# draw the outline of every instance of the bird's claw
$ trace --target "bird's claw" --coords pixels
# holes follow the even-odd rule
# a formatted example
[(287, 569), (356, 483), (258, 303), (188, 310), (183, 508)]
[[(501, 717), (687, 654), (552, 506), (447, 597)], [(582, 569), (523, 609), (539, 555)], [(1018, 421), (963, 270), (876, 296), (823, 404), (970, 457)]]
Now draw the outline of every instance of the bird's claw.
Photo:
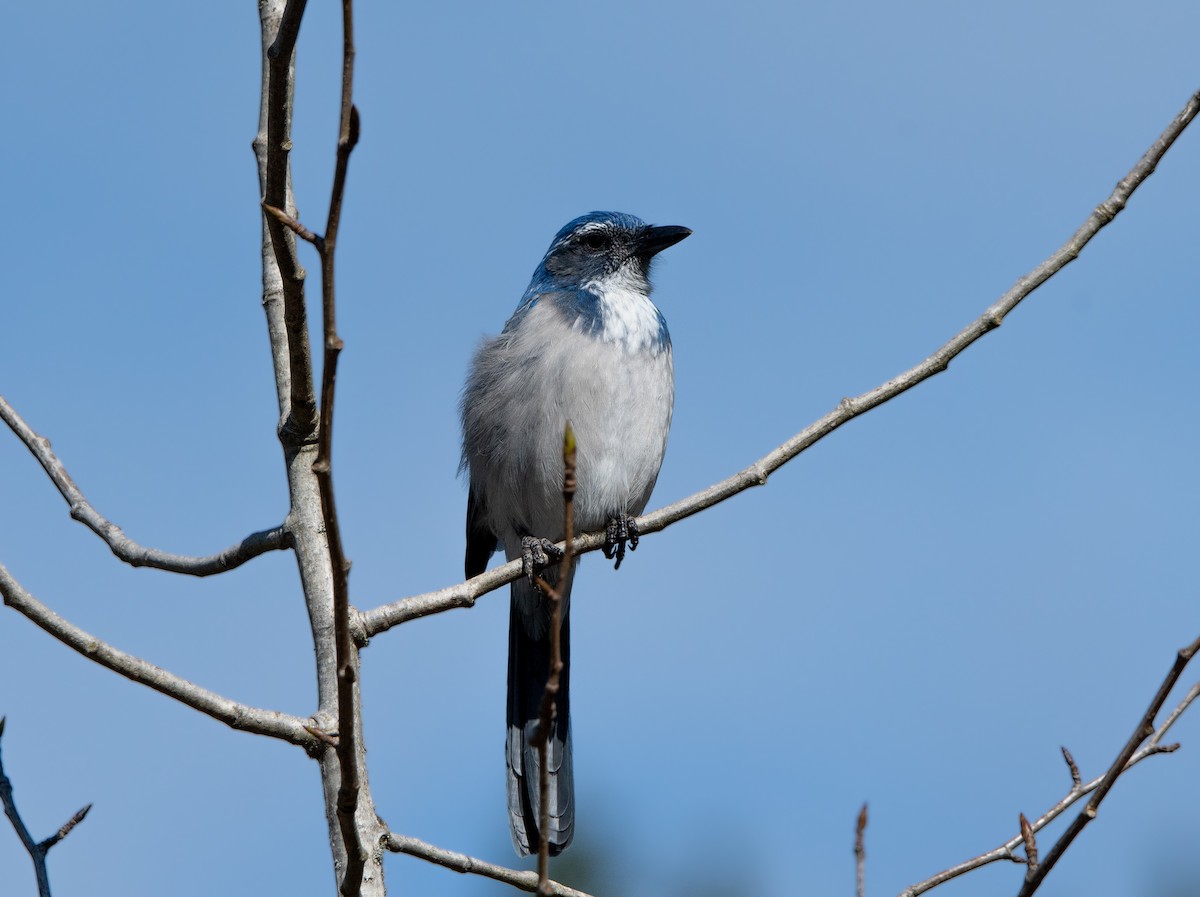
[(532, 586), (537, 586), (538, 573), (554, 562), (562, 559), (565, 551), (548, 539), (528, 536), (524, 536), (522, 540), (522, 560), (523, 572)]
[(639, 529), (636, 522), (636, 518), (620, 513), (609, 520), (606, 529), (606, 537), (603, 552), (607, 559), (615, 559), (614, 569), (618, 569), (624, 559), (627, 545), (630, 551), (636, 550), (639, 540)]

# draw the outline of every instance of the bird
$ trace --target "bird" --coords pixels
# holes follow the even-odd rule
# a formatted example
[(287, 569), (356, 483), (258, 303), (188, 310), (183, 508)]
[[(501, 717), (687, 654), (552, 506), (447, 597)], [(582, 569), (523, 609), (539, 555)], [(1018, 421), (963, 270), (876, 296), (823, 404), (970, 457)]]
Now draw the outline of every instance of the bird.
[[(471, 362), (461, 399), (462, 449), (460, 472), (468, 473), (465, 572), (468, 579), (484, 571), (492, 553), (500, 546), (508, 560), (521, 559), (525, 575), (511, 584), (509, 631), (506, 755), (509, 828), (517, 855), (537, 853), (544, 839), (551, 856), (568, 848), (574, 835), (575, 811), (569, 707), (571, 568), (562, 584), (559, 566), (546, 567), (562, 553), (554, 544), (564, 538), (563, 473), (564, 428), (569, 421), (578, 444), (573, 522), (577, 532), (605, 529), (604, 554), (619, 567), (627, 548), (636, 549), (639, 535), (634, 518), (646, 507), (664, 459), (674, 400), (672, 347), (666, 320), (651, 300), (650, 266), (657, 254), (693, 233), (683, 226), (652, 226), (626, 213), (595, 211), (576, 218), (559, 230), (532, 276), (528, 287), (500, 335), (482, 340)], [(550, 667), (551, 603), (535, 582), (537, 571), (561, 596), (561, 675), (547, 751), (549, 827), (541, 831), (539, 761), (534, 739)]]

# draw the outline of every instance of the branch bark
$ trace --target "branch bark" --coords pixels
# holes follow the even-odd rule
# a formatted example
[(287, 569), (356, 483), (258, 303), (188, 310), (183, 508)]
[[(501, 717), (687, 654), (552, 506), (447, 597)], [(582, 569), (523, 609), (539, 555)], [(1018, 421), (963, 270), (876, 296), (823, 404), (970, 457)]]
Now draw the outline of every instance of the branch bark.
[[(480, 875), (512, 886), (528, 892), (536, 892), (539, 887), (539, 877), (536, 872), (515, 870), (483, 861), (470, 856), (434, 846), (415, 838), (387, 832), (382, 845), (389, 851), (420, 858), (460, 873)], [(579, 891), (553, 881), (548, 881), (548, 892), (556, 897), (590, 897), (587, 893)]]
[(365, 753), (359, 736), (361, 710), (358, 701), (357, 675), (358, 665), (357, 648), (351, 636), (348, 588), (349, 563), (345, 557), (335, 499), (332, 462), (333, 431), (337, 366), (343, 345), (336, 326), (335, 256), (349, 157), (358, 140), (359, 122), (352, 100), (354, 57), (352, 0), (343, 0), (343, 65), (341, 100), (335, 170), (325, 234), (312, 240), (320, 255), (324, 346), (318, 452), (312, 470), (317, 479), (332, 576), (337, 688), (338, 737), (336, 752), (341, 773), (337, 799), (337, 816), (347, 863), (339, 888), (344, 897), (360, 895), (366, 856), (364, 834), (357, 825), (356, 814), (365, 779)]
[[(1028, 274), (1022, 277), (979, 317), (923, 361), (873, 389), (854, 398), (843, 398), (836, 408), (745, 469), (697, 493), (637, 519), (641, 535), (659, 531), (755, 486), (766, 485), (769, 475), (849, 421), (881, 405), (947, 369), (952, 360), (980, 338), (1000, 326), (1005, 316), (1030, 294), (1077, 257), (1090, 240), (1120, 213), (1136, 189), (1153, 173), (1161, 158), (1200, 111), (1200, 91), (1192, 95), (1179, 113), (1110, 194), (1090, 215), (1068, 241)], [(477, 598), (521, 576), (521, 562), (513, 561), (452, 587), (413, 596), (356, 614), (355, 635), (361, 644), (373, 636), (409, 620), (457, 608), (472, 607)], [(592, 551), (604, 545), (604, 532), (582, 534), (573, 541), (576, 555)]]
[[(264, 304), (270, 301), (282, 304), (282, 312), (273, 323), (281, 327), (280, 341), (273, 332), (272, 347), (281, 412), (279, 431), (283, 442), (299, 446), (314, 438), (317, 416), (304, 289), (305, 272), (299, 262), (293, 233), (277, 219), (268, 215), (264, 220), (267, 237), (264, 241), (264, 280), (270, 267), (270, 283), (264, 283)], [(262, 25), (264, 61), (259, 135), (254, 139), (263, 202), (296, 218), (296, 209), (291, 187), (290, 156), (294, 77), (294, 52), (306, 0), (260, 0), (260, 21)]]
[(115, 556), (134, 567), (150, 567), (171, 572), (201, 577), (226, 572), (264, 553), (288, 547), (288, 534), (282, 525), (255, 533), (214, 555), (198, 557), (174, 554), (141, 545), (126, 536), (121, 528), (101, 515), (85, 497), (52, 449), (48, 439), (37, 434), (4, 398), (0, 395), (0, 417), (23, 443), (41, 465), (70, 508), (70, 517), (83, 523), (106, 542)]

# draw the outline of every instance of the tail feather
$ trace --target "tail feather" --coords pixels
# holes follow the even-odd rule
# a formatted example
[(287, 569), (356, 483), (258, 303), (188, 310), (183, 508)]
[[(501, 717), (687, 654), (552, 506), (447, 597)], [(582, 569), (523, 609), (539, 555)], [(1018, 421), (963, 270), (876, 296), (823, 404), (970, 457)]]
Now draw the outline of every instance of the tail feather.
[[(550, 602), (523, 579), (512, 584), (509, 636), (507, 730), (508, 804), (512, 839), (517, 852), (523, 856), (537, 852), (544, 834), (551, 856), (561, 853), (572, 842), (574, 826), (574, 798), (569, 707), (570, 642), (569, 629), (569, 582), (565, 589), (561, 629), (561, 654), (564, 662), (548, 744), (549, 796), (549, 829), (541, 833), (539, 755), (533, 742), (540, 722), (540, 708), (550, 670), (551, 654), (549, 628)], [(559, 571), (553, 567), (542, 574), (554, 586)]]

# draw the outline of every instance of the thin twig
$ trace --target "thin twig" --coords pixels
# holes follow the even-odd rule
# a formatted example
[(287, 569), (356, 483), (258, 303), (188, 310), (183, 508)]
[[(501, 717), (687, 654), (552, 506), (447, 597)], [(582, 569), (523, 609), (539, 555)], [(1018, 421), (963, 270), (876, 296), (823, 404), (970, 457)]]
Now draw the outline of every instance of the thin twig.
[[(1024, 841), (1023, 835), (1019, 834), (1000, 846), (947, 869), (902, 891), (899, 897), (916, 897), (952, 879), (994, 862), (1005, 861), (1024, 863), (1025, 859), (1014, 852)], [(1150, 740), (1130, 757), (1124, 768), (1126, 772), (1146, 758), (1178, 749), (1179, 744), (1167, 745), (1160, 744), (1163, 738), (1180, 717), (1200, 696), (1200, 683), (1196, 683), (1153, 734)], [(1030, 823), (1031, 830), (1036, 833), (1047, 826), (1078, 801), (1099, 787), (1105, 777), (1099, 776), (1087, 783), (1075, 782), (1065, 796), (1038, 819)]]
[(300, 221), (278, 208), (263, 202), (262, 205), (264, 210), (302, 239), (320, 249), (323, 243), (323, 239), (303, 225)]
[[(1200, 111), (1200, 92), (1194, 94), (1158, 139), (1067, 242), (1031, 272), (1022, 277), (985, 312), (924, 361), (858, 397), (842, 399), (836, 408), (742, 471), (691, 496), (636, 519), (640, 534), (657, 532), (752, 487), (766, 485), (769, 475), (847, 422), (901, 394), (946, 369), (952, 360), (981, 337), (1000, 326), (1005, 316), (1038, 287), (1076, 258), (1091, 239), (1120, 213), (1135, 190), (1145, 181), (1177, 138)], [(522, 576), (521, 561), (513, 561), (452, 587), (395, 601), (358, 614), (355, 634), (360, 643), (381, 632), (409, 620), (457, 608), (473, 606), (475, 599)], [(605, 544), (604, 532), (580, 534), (571, 546), (576, 555), (596, 550)]]
[(0, 591), (4, 604), (15, 609), (51, 635), (87, 658), (133, 681), (141, 683), (238, 730), (283, 740), (306, 748), (310, 753), (318, 749), (318, 742), (306, 729), (311, 721), (275, 711), (262, 710), (238, 703), (199, 686), (142, 659), (119, 650), (72, 624), (53, 612), (22, 587), (4, 566), (0, 564)]
[(39, 847), (47, 851), (64, 838), (86, 817), (93, 805), (89, 803), (76, 812), (57, 832), (40, 842)]
[(134, 567), (149, 567), (199, 577), (227, 572), (266, 552), (288, 548), (289, 542), (285, 527), (279, 526), (255, 533), (214, 555), (200, 557), (177, 555), (141, 545), (126, 536), (120, 527), (107, 520), (85, 497), (52, 449), (49, 440), (37, 434), (5, 399), (0, 395), (0, 418), (14, 433), (37, 460), (69, 506), (71, 518), (83, 523), (107, 544), (115, 556)]
[(865, 897), (865, 833), (868, 822), (868, 805), (865, 801), (857, 817), (854, 852), (856, 861), (856, 897)]
[(549, 746), (550, 730), (557, 713), (557, 701), (563, 664), (561, 649), (562, 603), (563, 590), (570, 581), (573, 559), (571, 549), (574, 528), (573, 503), (576, 490), (576, 440), (570, 421), (565, 424), (562, 454), (563, 464), (564, 543), (566, 547), (561, 559), (558, 586), (553, 588), (544, 578), (538, 577), (538, 585), (551, 603), (550, 642), (551, 657), (549, 673), (539, 709), (539, 724), (531, 742), (539, 754), (539, 825), (541, 834), (538, 851), (538, 894), (542, 897), (550, 897), (549, 860), (549, 840), (547, 836), (550, 827)]
[[(417, 839), (390, 832), (384, 838), (383, 845), (387, 850), (423, 859), (460, 873), (479, 875), (507, 884), (528, 892), (537, 892), (540, 886), (538, 874), (531, 871), (519, 871), (486, 862), (465, 854), (439, 848)], [(548, 893), (557, 897), (589, 897), (587, 893), (550, 881)]]
[(1155, 733), (1149, 745), (1158, 746), (1166, 732), (1172, 727), (1179, 717), (1187, 708), (1192, 703), (1200, 697), (1200, 682), (1193, 685), (1186, 694), (1183, 700), (1173, 709), (1164, 722)]
[(305, 728), (315, 739), (335, 749), (338, 745), (339, 741), (338, 734), (327, 732), (315, 726), (306, 725)]
[(1129, 761), (1147, 739), (1153, 738), (1156, 734), (1154, 722), (1172, 690), (1189, 662), (1200, 649), (1200, 638), (1179, 651), (1172, 666), (1139, 723), (1081, 812), (1050, 849), (1037, 869), (1030, 874), (1017, 897), (1031, 897), (1051, 870), (1087, 824), (1096, 817), (1099, 806), (1122, 773), (1128, 769)]
[[(0, 758), (0, 801), (18, 836), (30, 857), (34, 867), (39, 897), (50, 897), (51, 893), (46, 865), (46, 859), (48, 852), (85, 818), (91, 807), (91, 803), (78, 811), (53, 835), (40, 842), (34, 842), (33, 838), (20, 816), (13, 798), (13, 790), (11, 782), (4, 772), (2, 760)], [(0, 738), (4, 734), (5, 718), (0, 716)]]

